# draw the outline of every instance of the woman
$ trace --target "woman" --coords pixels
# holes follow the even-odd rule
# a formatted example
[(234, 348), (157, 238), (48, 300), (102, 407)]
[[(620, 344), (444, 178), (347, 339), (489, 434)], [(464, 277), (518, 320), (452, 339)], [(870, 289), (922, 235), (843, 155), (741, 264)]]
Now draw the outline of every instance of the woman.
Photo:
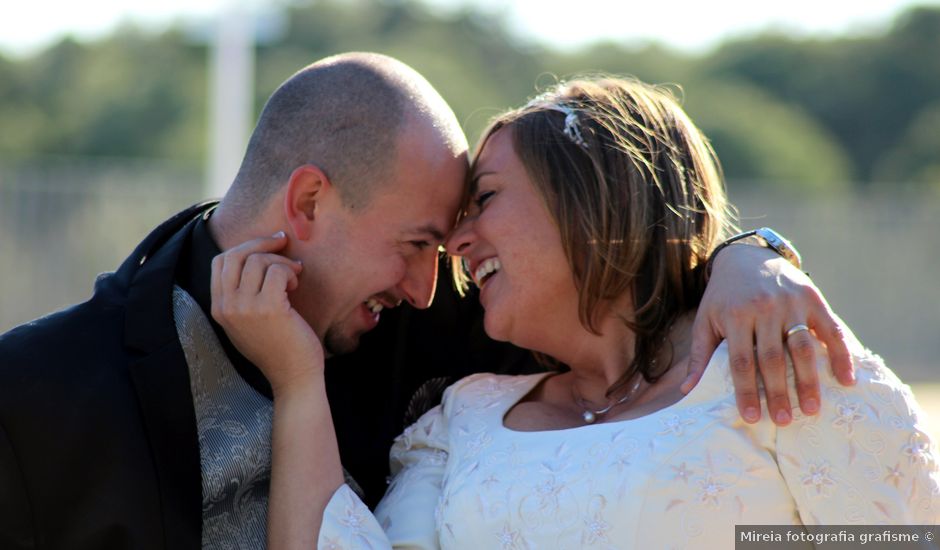
[[(565, 84), (496, 120), (482, 138), (465, 217), (447, 243), (448, 253), (460, 257), (478, 287), (488, 335), (535, 351), (567, 369), (528, 376), (474, 375), (448, 388), (443, 402), (400, 435), (392, 452), (394, 480), (373, 517), (343, 483), (322, 384), (318, 344), (296, 324), (281, 322), (283, 342), (273, 347), (244, 329), (239, 343), (265, 371), (275, 389), (276, 415), (269, 534), (272, 546), (309, 546), (318, 533), (320, 547), (522, 548), (533, 547), (733, 547), (735, 524), (937, 523), (940, 507), (936, 453), (924, 431), (921, 414), (909, 391), (877, 358), (856, 345), (857, 386), (844, 389), (820, 366), (824, 406), (816, 417), (794, 412), (793, 427), (778, 430), (769, 419), (747, 425), (738, 418), (725, 348), (718, 349), (698, 386), (685, 397), (680, 390), (688, 360), (691, 320), (704, 288), (708, 255), (732, 227), (718, 165), (706, 140), (667, 92), (635, 81), (596, 78)], [(277, 388), (310, 388), (279, 401)]]

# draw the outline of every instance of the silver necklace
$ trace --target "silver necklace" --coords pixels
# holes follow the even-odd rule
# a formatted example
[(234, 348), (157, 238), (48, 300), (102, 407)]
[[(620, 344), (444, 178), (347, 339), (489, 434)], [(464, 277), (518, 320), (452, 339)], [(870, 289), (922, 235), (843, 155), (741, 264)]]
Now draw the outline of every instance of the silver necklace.
[(577, 404), (585, 409), (581, 415), (586, 424), (592, 424), (600, 417), (604, 415), (614, 408), (630, 400), (636, 394), (643, 376), (636, 372), (637, 379), (625, 395), (600, 410), (593, 410), (586, 401), (582, 398), (575, 385), (572, 385), (572, 394)]

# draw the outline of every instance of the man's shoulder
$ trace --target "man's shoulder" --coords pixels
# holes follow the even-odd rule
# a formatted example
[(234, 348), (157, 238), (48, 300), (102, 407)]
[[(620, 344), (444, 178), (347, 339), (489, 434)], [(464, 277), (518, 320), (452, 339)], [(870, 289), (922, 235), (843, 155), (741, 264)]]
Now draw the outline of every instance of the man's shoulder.
[[(149, 299), (154, 293), (166, 292), (166, 304), (170, 303), (170, 283), (155, 285), (152, 279), (139, 280), (143, 271), (166, 268), (172, 271), (175, 259), (157, 262), (150, 258), (187, 224), (216, 203), (210, 201), (195, 205), (169, 218), (150, 233), (124, 261), (116, 271), (100, 274), (95, 282), (93, 295), (86, 301), (22, 324), (0, 335), (0, 377), (12, 361), (37, 363), (64, 356), (70, 357), (75, 361), (85, 359), (88, 354), (111, 353), (118, 347), (122, 346), (127, 309), (133, 307), (131, 296), (132, 287)], [(172, 250), (181, 248), (178, 242)]]
[(38, 368), (52, 368), (66, 361), (71, 362), (85, 361), (91, 357), (105, 353), (115, 344), (120, 346), (123, 317), (123, 309), (119, 303), (105, 301), (96, 296), (89, 300), (25, 323), (0, 335), (0, 378), (5, 378), (11, 369)]

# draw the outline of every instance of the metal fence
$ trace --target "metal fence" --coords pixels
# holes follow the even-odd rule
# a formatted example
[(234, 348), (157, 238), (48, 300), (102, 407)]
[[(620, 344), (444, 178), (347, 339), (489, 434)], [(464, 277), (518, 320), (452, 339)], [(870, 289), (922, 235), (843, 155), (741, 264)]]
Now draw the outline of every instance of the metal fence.
[[(940, 379), (936, 359), (940, 354), (940, 202), (940, 194), (846, 194), (815, 196), (739, 190), (731, 183), (731, 194), (741, 213), (743, 227), (771, 225), (793, 239), (803, 254), (806, 266), (831, 303), (865, 343), (881, 355), (908, 381), (925, 382)], [(148, 231), (163, 218), (203, 198), (203, 175), (200, 167), (121, 159), (49, 159), (0, 165), (0, 332), (56, 309), (89, 297), (97, 273), (114, 269)]]
[(115, 269), (143, 236), (164, 217), (201, 198), (203, 177), (200, 168), (147, 161), (132, 161), (124, 159), (85, 159), (47, 158), (40, 162), (0, 164), (0, 332), (46, 313), (83, 300), (91, 295), (94, 280), (98, 273)]

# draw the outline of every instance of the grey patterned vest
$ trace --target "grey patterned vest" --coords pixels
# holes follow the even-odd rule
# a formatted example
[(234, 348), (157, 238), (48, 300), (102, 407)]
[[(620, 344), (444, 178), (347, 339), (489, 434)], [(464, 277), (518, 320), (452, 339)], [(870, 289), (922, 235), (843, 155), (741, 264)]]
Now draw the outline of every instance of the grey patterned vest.
[(208, 550), (265, 549), (267, 511), (271, 466), (270, 439), (274, 404), (255, 390), (240, 377), (223, 350), (207, 318), (195, 300), (181, 288), (173, 287), (173, 311), (177, 332), (189, 369), (191, 389), (196, 416), (202, 478), (202, 548)]

